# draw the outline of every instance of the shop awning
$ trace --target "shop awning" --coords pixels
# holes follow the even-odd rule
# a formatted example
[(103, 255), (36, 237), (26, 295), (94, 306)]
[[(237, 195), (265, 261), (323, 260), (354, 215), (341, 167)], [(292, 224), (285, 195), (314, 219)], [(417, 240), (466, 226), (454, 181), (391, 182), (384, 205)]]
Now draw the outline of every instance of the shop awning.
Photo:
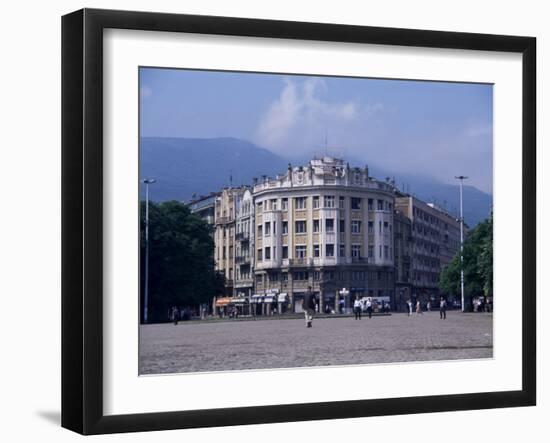
[(284, 303), (288, 302), (289, 298), (287, 293), (280, 293), (279, 295), (278, 293), (277, 302), (280, 303)]
[(231, 303), (236, 304), (247, 304), (248, 302), (248, 298), (244, 297), (236, 297), (231, 300)]
[(250, 302), (253, 303), (272, 303), (272, 302), (277, 300), (277, 296), (272, 295), (256, 294), (251, 297)]

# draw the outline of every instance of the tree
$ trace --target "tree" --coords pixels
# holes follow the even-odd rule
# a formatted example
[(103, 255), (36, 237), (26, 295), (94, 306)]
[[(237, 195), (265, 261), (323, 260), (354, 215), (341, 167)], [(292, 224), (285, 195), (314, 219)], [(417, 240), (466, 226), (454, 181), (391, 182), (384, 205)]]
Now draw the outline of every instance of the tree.
[[(174, 201), (159, 203), (149, 202), (149, 322), (166, 321), (170, 307), (193, 307), (210, 302), (213, 297), (223, 291), (223, 280), (215, 271), (213, 258), (214, 246), (209, 225), (197, 216), (191, 213), (187, 205)], [(145, 216), (145, 203), (141, 203), (141, 298), (143, 306), (144, 284), (145, 242), (144, 224)]]
[[(465, 286), (464, 289), (465, 295), (469, 297), (482, 296), (492, 296), (492, 282), (493, 250), (492, 231), (493, 227), (492, 214), (489, 218), (478, 224), (468, 235), (464, 243), (463, 261)], [(461, 295), (460, 286), (460, 274), (461, 266), (459, 250), (452, 260), (442, 271), (440, 277), (440, 288), (443, 293), (451, 297), (457, 297)]]
[(478, 263), (479, 272), (482, 277), (483, 283), (483, 292), (486, 297), (493, 297), (493, 219), (492, 214), (488, 220), (489, 229), (481, 247), (481, 251), (479, 256)]

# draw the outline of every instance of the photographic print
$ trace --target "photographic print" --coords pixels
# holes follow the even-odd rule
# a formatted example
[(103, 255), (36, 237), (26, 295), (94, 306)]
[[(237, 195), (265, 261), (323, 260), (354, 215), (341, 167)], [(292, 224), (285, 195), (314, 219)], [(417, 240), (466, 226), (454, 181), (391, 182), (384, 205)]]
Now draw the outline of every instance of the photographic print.
[(161, 67), (139, 67), (140, 251), (139, 371), (141, 375), (398, 363), (493, 358), (493, 84), (177, 69)]

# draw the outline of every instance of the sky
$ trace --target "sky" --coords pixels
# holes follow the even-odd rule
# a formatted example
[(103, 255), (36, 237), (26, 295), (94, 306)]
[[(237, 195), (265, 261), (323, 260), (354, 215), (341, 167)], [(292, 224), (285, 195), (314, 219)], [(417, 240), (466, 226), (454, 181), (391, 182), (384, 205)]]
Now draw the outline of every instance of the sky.
[(140, 68), (140, 136), (204, 138), (233, 137), (246, 140), (291, 160), (295, 156), (327, 154), (359, 162), (358, 167), (367, 164), (400, 174), (410, 173), (430, 176), (444, 183), (454, 183), (457, 175), (469, 176), (468, 184), (492, 194), (493, 146), (493, 85), (441, 82), (338, 77), (329, 77), (151, 68)]

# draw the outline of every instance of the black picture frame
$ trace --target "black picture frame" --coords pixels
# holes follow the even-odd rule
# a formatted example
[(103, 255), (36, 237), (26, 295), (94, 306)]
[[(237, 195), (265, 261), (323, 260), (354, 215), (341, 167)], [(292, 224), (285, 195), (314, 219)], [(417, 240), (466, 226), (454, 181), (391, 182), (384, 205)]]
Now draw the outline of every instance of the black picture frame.
[[(205, 16), (84, 9), (62, 17), (62, 426), (82, 434), (94, 434), (281, 422), (525, 406), (536, 405), (536, 58), (536, 38), (526, 37), (402, 29)], [(522, 232), (522, 390), (464, 394), (263, 406), (106, 416), (103, 412), (102, 270), (103, 262), (103, 165), (103, 107), (103, 31), (108, 28), (307, 40), (508, 52), (522, 54), (523, 77), (522, 118), (522, 183), (523, 187)]]

